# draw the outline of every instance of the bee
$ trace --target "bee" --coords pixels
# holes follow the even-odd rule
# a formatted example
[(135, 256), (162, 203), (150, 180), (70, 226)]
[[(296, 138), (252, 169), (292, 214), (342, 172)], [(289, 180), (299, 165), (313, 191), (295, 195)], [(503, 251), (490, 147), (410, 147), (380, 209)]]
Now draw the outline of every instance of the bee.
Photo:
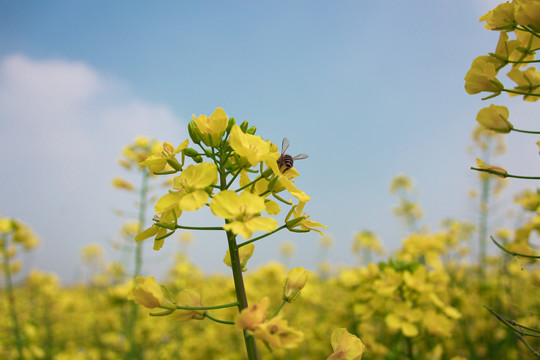
[(283, 173), (293, 167), (294, 161), (297, 160), (305, 159), (309, 156), (306, 154), (299, 154), (293, 157), (290, 155), (285, 153), (287, 150), (290, 144), (289, 140), (285, 137), (282, 142), (282, 147), (281, 156), (278, 158), (277, 163), (281, 172)]

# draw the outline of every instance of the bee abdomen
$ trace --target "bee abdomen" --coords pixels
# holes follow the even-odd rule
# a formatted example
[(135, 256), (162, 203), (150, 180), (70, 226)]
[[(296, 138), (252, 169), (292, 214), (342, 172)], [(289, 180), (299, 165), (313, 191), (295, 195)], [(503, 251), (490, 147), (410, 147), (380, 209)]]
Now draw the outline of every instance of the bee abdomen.
[(284, 171), (289, 169), (293, 167), (294, 161), (292, 156), (288, 154), (283, 154), (278, 160), (278, 165), (279, 165), (281, 170)]

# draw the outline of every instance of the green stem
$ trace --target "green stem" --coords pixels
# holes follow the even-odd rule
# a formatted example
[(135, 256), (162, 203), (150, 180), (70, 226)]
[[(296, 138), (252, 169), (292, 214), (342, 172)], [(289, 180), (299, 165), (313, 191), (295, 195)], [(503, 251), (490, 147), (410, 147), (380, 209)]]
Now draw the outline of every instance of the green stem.
[(3, 246), (2, 250), (3, 256), (4, 272), (6, 279), (6, 287), (10, 313), (12, 319), (13, 325), (13, 333), (15, 337), (15, 340), (19, 357), (19, 360), (24, 360), (23, 347), (23, 339), (20, 330), (17, 313), (15, 305), (15, 298), (11, 275), (11, 270), (9, 265), (9, 261), (7, 245), (7, 239), (0, 238), (0, 242)]
[(221, 304), (223, 305), (210, 306), (194, 307), (180, 306), (176, 305), (175, 309), (184, 310), (213, 310), (226, 308), (239, 306), (239, 302), (233, 302), (235, 303)]
[(281, 304), (272, 317), (273, 318), (277, 316), (287, 302), (287, 301), (288, 300), (284, 299)]
[(508, 177), (513, 178), (525, 179), (540, 180), (540, 177), (536, 176), (524, 176), (514, 175), (494, 170), (490, 169), (486, 169), (471, 167), (470, 169), (482, 172), (485, 172), (500, 176), (504, 178)]
[(228, 189), (232, 184), (237, 177), (240, 173), (242, 169), (240, 168), (234, 175), (226, 186), (226, 189)]
[(532, 131), (524, 130), (513, 128), (510, 130), (513, 131), (524, 133), (535, 134), (540, 134), (540, 131)]
[(286, 224), (272, 231), (258, 237), (252, 239), (248, 241), (238, 244), (237, 247), (239, 248), (254, 242), (271, 235), (287, 227), (287, 225)]
[(507, 253), (513, 256), (517, 256), (534, 259), (540, 259), (540, 256), (530, 255), (514, 252), (505, 248), (492, 237), (494, 236), (491, 236), (491, 240), (502, 250)]
[[(238, 303), (239, 312), (248, 307), (247, 297), (242, 274), (240, 259), (236, 242), (236, 236), (231, 231), (227, 231), (227, 237), (231, 262), (231, 266), (233, 274), (233, 277)], [(244, 330), (244, 336), (246, 348), (249, 360), (258, 360), (258, 356), (256, 344), (254, 338), (248, 334), (246, 330)]]
[(241, 187), (236, 190), (235, 191), (235, 192), (239, 192), (250, 186), (254, 185), (257, 182), (263, 179), (263, 177), (262, 176), (258, 176), (258, 177), (249, 183)]
[(500, 315), (490, 308), (486, 306), (484, 306), (486, 309), (500, 321), (505, 325), (511, 329), (518, 338), (519, 340), (523, 342), (523, 343), (535, 356), (540, 358), (540, 353), (535, 350), (522, 336), (522, 334), (532, 336), (529, 334), (524, 334), (524, 332), (518, 329), (514, 328), (514, 327), (511, 322)]
[(221, 324), (234, 325), (235, 323), (231, 321), (227, 321), (218, 319), (211, 316), (207, 313), (205, 311), (204, 316), (207, 318), (213, 321)]
[(540, 38), (540, 34), (539, 34), (533, 30), (527, 27), (521, 26), (520, 28), (519, 24), (516, 28), (516, 30), (525, 31), (523, 32), (528, 32), (534, 36), (538, 38)]
[[(175, 228), (191, 230), (224, 230), (223, 227), (204, 227), (188, 226), (176, 225)], [(161, 226), (158, 222), (156, 225), (159, 226), (164, 227), (166, 226)]]
[(506, 58), (503, 56), (493, 53), (489, 53), (489, 55), (501, 61), (503, 61), (506, 63), (516, 63), (521, 64), (536, 63), (540, 62), (540, 60), (510, 60), (507, 58)]
[(503, 89), (500, 91), (504, 91), (506, 92), (520, 95), (529, 96), (540, 97), (540, 94), (533, 93), (527, 92), (518, 91), (507, 89)]
[(288, 205), (292, 205), (292, 203), (280, 197), (275, 193), (272, 193), (272, 196), (278, 200)]

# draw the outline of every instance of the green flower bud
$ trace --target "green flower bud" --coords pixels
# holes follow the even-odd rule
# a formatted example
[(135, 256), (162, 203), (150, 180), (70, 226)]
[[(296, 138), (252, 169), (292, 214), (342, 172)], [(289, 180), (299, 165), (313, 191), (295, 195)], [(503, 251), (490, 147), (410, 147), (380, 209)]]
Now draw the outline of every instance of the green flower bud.
[(235, 124), (235, 120), (234, 117), (230, 117), (229, 120), (228, 125), (226, 130), (229, 134), (232, 128)]
[(290, 303), (294, 301), (300, 294), (300, 292), (304, 287), (309, 277), (310, 272), (301, 267), (296, 267), (298, 268), (291, 269), (288, 274), (283, 287), (283, 299)]
[(195, 157), (199, 155), (198, 151), (192, 148), (187, 148), (183, 150), (183, 152), (186, 156), (191, 157)]
[(247, 131), (247, 135), (248, 134), (254, 135), (256, 131), (256, 127), (254, 126), (250, 127)]
[(196, 163), (200, 163), (204, 161), (203, 160), (202, 156), (198, 155), (192, 158)]
[(242, 132), (246, 133), (247, 130), (249, 125), (248, 121), (247, 120), (243, 122), (242, 123), (240, 126), (241, 131), (242, 129)]
[(188, 125), (188, 132), (190, 137), (195, 144), (199, 144), (201, 141), (201, 134), (195, 122), (193, 121), (191, 121)]

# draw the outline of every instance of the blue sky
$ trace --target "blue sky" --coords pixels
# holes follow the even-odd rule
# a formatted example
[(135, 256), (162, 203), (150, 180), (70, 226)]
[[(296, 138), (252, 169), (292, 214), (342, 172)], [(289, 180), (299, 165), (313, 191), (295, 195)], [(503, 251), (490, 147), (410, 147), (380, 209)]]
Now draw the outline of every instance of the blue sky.
[[(178, 144), (186, 137), (186, 125), (192, 114), (211, 114), (216, 107), (223, 107), (229, 116), (257, 125), (258, 134), (279, 144), (285, 135), (291, 142), (290, 153), (309, 153), (309, 159), (297, 164), (302, 177), (296, 183), (313, 198), (306, 208), (314, 220), (324, 223), (336, 241), (327, 258), (335, 263), (350, 264), (354, 259), (349, 250), (354, 232), (366, 229), (377, 232), (388, 249), (397, 248), (405, 232), (390, 212), (397, 200), (388, 193), (390, 179), (401, 172), (414, 178), (426, 216), (422, 222), (435, 230), (441, 218), (474, 219), (474, 209), (466, 194), (476, 181), (469, 168), (474, 159), (466, 151), (477, 110), (489, 104), (465, 93), (463, 79), (473, 59), (494, 49), (498, 35), (485, 30), (477, 19), (498, 3), (494, 1), (451, 1), (236, 1), (94, 2), (70, 1), (38, 2), (4, 2), (0, 8), (0, 144), (5, 171), (0, 177), (0, 214), (26, 220), (42, 238), (42, 245), (28, 260), (34, 267), (59, 273), (68, 282), (78, 277), (80, 248), (89, 243), (102, 243), (111, 259), (119, 257), (107, 243), (117, 233), (122, 221), (113, 215), (113, 208), (130, 209), (135, 198), (112, 189), (109, 182), (116, 175), (126, 175), (116, 163), (122, 147), (141, 134)], [(314, 269), (316, 265), (318, 235), (281, 233), (258, 245), (253, 260), (254, 265), (278, 258), (277, 246), (284, 240), (294, 240), (299, 254), (290, 263)], [(196, 243), (190, 247), (190, 258), (207, 272), (228, 271), (221, 262), (226, 248), (225, 240), (195, 233)], [(508, 136), (511, 152), (500, 164), (511, 163), (516, 173), (540, 173), (535, 140), (512, 134)], [(172, 255), (178, 245), (165, 246), (158, 255), (146, 244), (144, 275), (161, 274), (165, 265), (155, 265), (156, 260)], [(523, 117), (538, 105), (497, 98), (491, 102), (512, 104), (511, 113)], [(534, 183), (520, 182), (511, 186), (511, 192)], [(212, 221), (202, 216), (193, 222)]]

